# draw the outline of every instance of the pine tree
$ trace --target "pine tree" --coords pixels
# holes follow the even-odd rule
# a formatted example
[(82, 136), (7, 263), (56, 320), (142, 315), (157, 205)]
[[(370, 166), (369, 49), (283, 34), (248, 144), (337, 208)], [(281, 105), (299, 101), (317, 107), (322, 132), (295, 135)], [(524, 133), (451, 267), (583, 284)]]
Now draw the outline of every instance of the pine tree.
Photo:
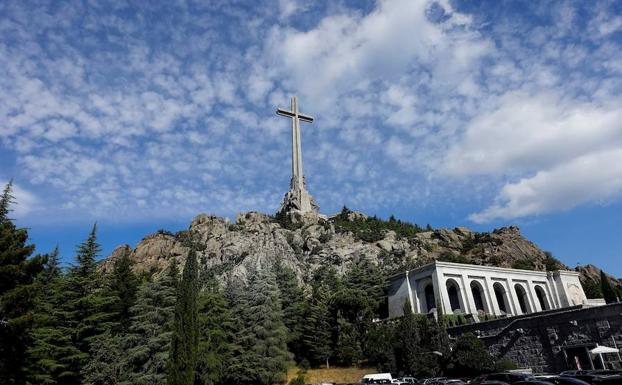
[(305, 302), (304, 293), (297, 280), (294, 271), (280, 261), (275, 264), (274, 268), (276, 279), (279, 289), (282, 306), (284, 323), (288, 330), (288, 350), (294, 354), (299, 362), (303, 353), (302, 328), (304, 321)]
[(129, 326), (130, 320), (130, 309), (135, 303), (139, 282), (137, 277), (132, 270), (133, 263), (128, 254), (124, 253), (115, 261), (112, 273), (110, 277), (110, 289), (116, 298), (116, 302), (114, 306), (115, 310), (118, 314), (118, 320), (121, 332), (126, 332)]
[(614, 303), (618, 302), (617, 294), (605, 273), (601, 269), (600, 274), (601, 287), (604, 299), (607, 304)]
[(117, 327), (118, 316), (114, 308), (116, 302), (114, 296), (106, 285), (102, 276), (97, 270), (96, 259), (101, 249), (97, 242), (96, 225), (94, 225), (87, 239), (78, 246), (76, 257), (77, 264), (70, 269), (64, 290), (66, 299), (63, 306), (67, 314), (67, 318), (64, 324), (71, 332), (73, 344), (81, 353), (72, 360), (67, 372), (81, 374), (66, 377), (65, 384), (79, 384), (91, 350), (91, 345), (104, 333)]
[(136, 303), (130, 310), (131, 320), (129, 331), (126, 337), (127, 343), (126, 358), (129, 374), (128, 384), (141, 385), (164, 384), (167, 377), (166, 372), (171, 340), (179, 272), (174, 258), (165, 274), (144, 284), (138, 291)]
[(229, 305), (218, 284), (214, 279), (209, 279), (205, 290), (199, 296), (199, 336), (198, 355), (195, 382), (202, 385), (213, 385), (222, 384), (226, 378), (233, 352), (234, 325)]
[(63, 307), (65, 300), (65, 294), (63, 290), (65, 286), (65, 278), (59, 264), (59, 253), (57, 247), (49, 256), (45, 269), (37, 278), (39, 295), (35, 303), (35, 326), (31, 335), (32, 343), (27, 352), (27, 382), (31, 384), (64, 384), (65, 377), (77, 377), (78, 373), (70, 373), (71, 362), (81, 355), (80, 351), (73, 346), (70, 332), (63, 322), (68, 316)]
[(12, 186), (13, 182), (11, 179), (7, 184), (3, 190), (2, 196), (0, 198), (0, 223), (7, 221), (9, 221), (8, 214), (10, 212), (10, 208), (11, 204), (15, 201), (14, 197), (12, 194)]
[(235, 331), (233, 340), (231, 364), (227, 377), (227, 383), (240, 384), (252, 384), (254, 377), (254, 369), (253, 364), (254, 356), (252, 351), (247, 347), (252, 346), (253, 340), (253, 333), (249, 320), (250, 316), (248, 313), (250, 296), (248, 293), (248, 286), (240, 279), (236, 277), (230, 277), (225, 288), (224, 294), (226, 299), (232, 306), (232, 324)]
[(125, 339), (123, 335), (115, 334), (108, 330), (94, 337), (90, 353), (90, 357), (83, 370), (83, 376), (82, 385), (117, 385), (125, 383), (129, 376), (125, 351)]
[(351, 366), (356, 364), (362, 359), (362, 351), (357, 332), (354, 326), (339, 314), (337, 315), (337, 340), (335, 348), (336, 357), (339, 361), (339, 363), (345, 366)]
[(393, 323), (373, 323), (368, 330), (365, 337), (364, 350), (364, 355), (371, 367), (376, 367), (379, 372), (385, 372), (398, 373), (394, 348), (396, 344), (395, 340), (396, 331)]
[(270, 385), (284, 380), (287, 367), (290, 361), (290, 354), (287, 350), (287, 330), (283, 322), (283, 316), (278, 288), (273, 275), (266, 271), (259, 271), (250, 278), (248, 293), (248, 308), (245, 313), (246, 317), (246, 326), (251, 332), (250, 345), (243, 346), (251, 351), (254, 357), (254, 384)]
[(326, 368), (329, 368), (329, 360), (332, 355), (332, 318), (329, 309), (329, 296), (326, 288), (322, 286), (318, 286), (314, 291), (307, 308), (305, 319), (306, 319), (303, 330), (303, 341), (308, 355), (307, 359), (312, 363), (316, 364), (325, 364)]
[(30, 257), (34, 250), (34, 245), (27, 245), (28, 234), (26, 229), (18, 229), (7, 216), (10, 211), (10, 206), (13, 202), (12, 189), (12, 182), (6, 185), (0, 200), (0, 376), (7, 384), (25, 384), (25, 357), (34, 318), (33, 312), (36, 289), (35, 277), (43, 270), (46, 260), (45, 256)]
[(191, 247), (184, 268), (181, 281), (178, 287), (171, 346), (171, 352), (169, 356), (168, 369), (168, 385), (190, 385), (194, 383), (194, 377), (197, 357), (198, 335), (198, 305), (197, 301), (198, 291), (198, 270), (196, 253), (193, 247)]

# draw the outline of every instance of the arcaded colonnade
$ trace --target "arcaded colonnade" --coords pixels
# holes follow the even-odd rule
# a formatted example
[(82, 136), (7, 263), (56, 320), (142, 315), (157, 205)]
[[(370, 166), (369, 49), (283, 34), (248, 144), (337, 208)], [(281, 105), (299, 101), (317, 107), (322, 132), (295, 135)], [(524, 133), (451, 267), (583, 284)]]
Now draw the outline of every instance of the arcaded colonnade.
[(509, 315), (518, 315), (584, 304), (588, 303), (579, 279), (579, 273), (572, 271), (543, 272), (444, 262), (437, 261), (414, 270), (401, 273), (391, 277), (388, 295), (389, 317), (402, 316), (405, 303), (415, 313), (428, 313), (440, 307), (444, 314), (472, 314), (479, 315), (488, 314), (498, 316)]

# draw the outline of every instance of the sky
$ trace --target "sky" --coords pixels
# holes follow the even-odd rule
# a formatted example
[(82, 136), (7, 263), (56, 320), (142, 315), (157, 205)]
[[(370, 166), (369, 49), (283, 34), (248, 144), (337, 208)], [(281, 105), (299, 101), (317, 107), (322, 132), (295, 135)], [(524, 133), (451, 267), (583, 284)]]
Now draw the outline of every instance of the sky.
[(307, 186), (325, 214), (338, 212), (343, 205), (371, 215), (390, 216), (433, 227), (467, 226), (481, 232), (516, 224), (524, 235), (568, 265), (593, 263), (620, 278), (622, 272), (622, 1), (609, 1), (279, 0), (267, 1), (4, 1), (0, 2), (0, 183), (13, 179), (17, 203), (12, 214), (19, 225), (27, 227), (39, 253), (58, 245), (65, 262), (71, 264), (75, 249), (96, 221), (104, 257), (120, 244), (134, 245), (152, 231), (185, 229), (196, 214), (207, 213), (231, 218), (243, 211), (275, 212), (289, 186), (291, 121), (275, 114), (276, 107), (288, 107), (291, 95), (298, 95), (300, 111), (316, 118), (312, 124), (302, 123), (302, 145)]

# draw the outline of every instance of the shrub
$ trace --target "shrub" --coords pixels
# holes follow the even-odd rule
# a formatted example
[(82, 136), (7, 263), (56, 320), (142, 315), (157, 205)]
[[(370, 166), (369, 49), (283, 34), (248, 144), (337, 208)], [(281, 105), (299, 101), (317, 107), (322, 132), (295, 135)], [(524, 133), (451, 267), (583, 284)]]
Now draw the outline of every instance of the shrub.
[(532, 261), (528, 260), (515, 260), (512, 264), (511, 268), (515, 269), (532, 270), (536, 269), (535, 268), (534, 264)]
[(305, 385), (305, 381), (306, 382), (304, 374), (300, 373), (288, 383), (290, 384), (288, 385)]
[(505, 358), (502, 359), (497, 361), (496, 361), (494, 365), (494, 371), (497, 372), (501, 372), (505, 371), (518, 369), (518, 367), (514, 362), (509, 359)]

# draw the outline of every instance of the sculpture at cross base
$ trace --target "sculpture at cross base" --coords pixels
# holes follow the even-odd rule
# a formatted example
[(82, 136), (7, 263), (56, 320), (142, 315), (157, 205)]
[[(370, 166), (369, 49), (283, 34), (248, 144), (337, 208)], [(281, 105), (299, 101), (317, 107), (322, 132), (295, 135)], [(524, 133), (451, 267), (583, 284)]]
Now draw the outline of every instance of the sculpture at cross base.
[(282, 213), (297, 213), (301, 214), (314, 213), (318, 212), (319, 208), (312, 196), (308, 193), (303, 172), (300, 127), (300, 121), (311, 123), (313, 122), (313, 118), (298, 111), (297, 97), (293, 96), (291, 100), (291, 111), (279, 108), (276, 112), (278, 114), (292, 119), (292, 175), (290, 185), (290, 189), (286, 194), (279, 210)]

